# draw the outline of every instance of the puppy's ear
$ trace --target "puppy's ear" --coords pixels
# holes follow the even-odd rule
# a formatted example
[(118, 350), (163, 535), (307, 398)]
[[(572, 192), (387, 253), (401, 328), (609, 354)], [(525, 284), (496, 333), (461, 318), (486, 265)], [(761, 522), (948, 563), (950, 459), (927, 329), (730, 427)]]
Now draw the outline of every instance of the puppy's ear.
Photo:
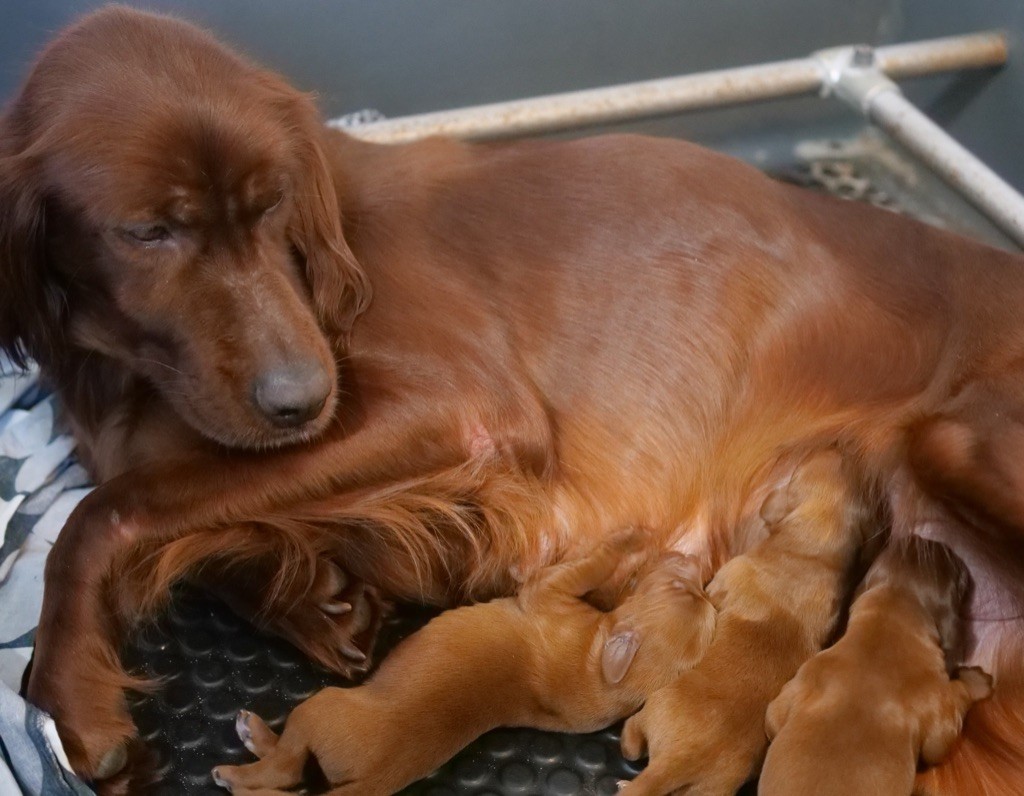
[(611, 635), (606, 641), (602, 650), (601, 663), (602, 673), (606, 682), (613, 685), (622, 681), (626, 675), (640, 647), (641, 639), (639, 632), (628, 624), (618, 623), (613, 627)]
[(294, 211), (288, 227), (289, 239), (304, 259), (305, 273), (311, 289), (317, 314), (325, 329), (347, 337), (357, 316), (368, 306), (371, 294), (370, 284), (364, 272), (344, 238), (336, 185), (325, 147), (326, 131), (310, 97), (292, 94), (293, 132), (301, 164), (299, 182), (295, 187)]
[(779, 524), (794, 509), (788, 482), (776, 488), (767, 496), (760, 509), (760, 515), (766, 526), (770, 529)]
[(64, 305), (61, 291), (54, 282), (47, 267), (45, 244), (45, 201), (32, 158), (19, 154), (7, 154), (10, 148), (9, 134), (0, 121), (0, 349), (6, 351), (17, 366), (24, 367), (30, 358), (46, 364), (55, 359), (63, 333), (62, 317)]

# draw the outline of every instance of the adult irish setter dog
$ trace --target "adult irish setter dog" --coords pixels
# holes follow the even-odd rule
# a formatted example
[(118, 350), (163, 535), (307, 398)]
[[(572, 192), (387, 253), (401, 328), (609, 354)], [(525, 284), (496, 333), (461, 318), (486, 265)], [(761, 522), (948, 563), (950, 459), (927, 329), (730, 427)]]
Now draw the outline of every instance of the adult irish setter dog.
[(874, 208), (822, 198), (771, 180), (739, 162), (683, 142), (628, 136), (479, 145), (437, 139), (401, 146), (375, 146), (323, 128), (311, 100), (187, 23), (113, 7), (80, 20), (45, 50), (0, 123), (0, 345), (20, 360), (34, 359), (59, 393), (84, 458), (101, 484), (76, 510), (50, 554), (29, 698), (55, 717), (75, 769), (114, 791), (132, 732), (116, 650), (122, 631), (182, 577), (196, 577), (339, 672), (363, 668), (385, 597), (444, 604), (511, 593), (526, 574), (629, 524), (652, 527), (657, 542), (701, 557), (707, 574), (758, 539), (761, 500), (808, 450), (835, 444), (868, 472), (898, 534), (924, 533), (956, 548), (979, 585), (971, 606), (971, 660), (996, 673), (996, 696), (970, 716), (965, 739), (948, 763), (918, 779), (925, 792), (1018, 793), (1024, 772), (1024, 655), (1020, 614), (1024, 574), (1024, 259)]

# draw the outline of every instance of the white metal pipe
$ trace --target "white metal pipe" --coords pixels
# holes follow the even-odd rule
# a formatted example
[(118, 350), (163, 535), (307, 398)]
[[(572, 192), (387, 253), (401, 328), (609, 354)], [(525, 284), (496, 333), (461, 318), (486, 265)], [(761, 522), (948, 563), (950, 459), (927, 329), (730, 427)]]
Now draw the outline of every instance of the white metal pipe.
[(819, 54), (827, 73), (827, 90), (854, 107), (914, 154), (982, 211), (1019, 244), (1024, 247), (1024, 197), (905, 98), (898, 86), (877, 68), (873, 52), (867, 47), (827, 51)]
[[(695, 74), (397, 118), (349, 128), (348, 132), (364, 139), (384, 143), (400, 143), (436, 134), (478, 140), (542, 133), (815, 92), (822, 89), (827, 81), (820, 58), (811, 57)], [(877, 67), (892, 78), (905, 78), (952, 70), (997, 66), (1006, 62), (1007, 48), (1005, 36), (997, 31), (878, 48), (874, 53)]]
[(908, 101), (900, 91), (878, 92), (870, 102), (868, 115), (871, 120), (910, 150), (940, 176), (957, 189), (1012, 237), (1019, 245), (1024, 246), (1024, 197), (997, 174)]

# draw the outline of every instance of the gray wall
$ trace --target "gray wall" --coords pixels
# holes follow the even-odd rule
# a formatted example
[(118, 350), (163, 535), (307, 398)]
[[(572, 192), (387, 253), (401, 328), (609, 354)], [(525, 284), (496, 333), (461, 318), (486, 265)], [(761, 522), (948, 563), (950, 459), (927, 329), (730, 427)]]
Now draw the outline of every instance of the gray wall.
[[(174, 0), (157, 0), (133, 5), (176, 13), (201, 23), (262, 62), (286, 74), (297, 86), (317, 91), (327, 116), (373, 106), (389, 116), (803, 55), (824, 46), (860, 41), (877, 43), (1006, 26), (1019, 36), (1024, 22), (1020, 0), (620, 0)], [(915, 98), (1018, 185), (1024, 187), (1024, 161), (1017, 157), (1015, 143), (1024, 127), (1020, 98), (1024, 72), (1022, 51), (1013, 67), (997, 75), (925, 81), (910, 88)], [(807, 100), (780, 102), (641, 125), (642, 129), (713, 141), (729, 137), (787, 135), (856, 126), (857, 118), (836, 103)], [(10, 97), (39, 46), (71, 18), (101, 4), (85, 0), (25, 0), (0, 10), (0, 98)]]

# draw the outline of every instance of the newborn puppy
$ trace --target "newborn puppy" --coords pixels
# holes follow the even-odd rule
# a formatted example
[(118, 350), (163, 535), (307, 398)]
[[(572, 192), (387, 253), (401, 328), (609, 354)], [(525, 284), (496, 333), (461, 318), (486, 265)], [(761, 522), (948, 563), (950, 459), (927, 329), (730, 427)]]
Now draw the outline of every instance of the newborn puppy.
[(368, 683), (350, 689), (327, 688), (295, 708), (279, 740), (257, 716), (243, 712), (236, 723), (240, 737), (261, 760), (241, 767), (221, 766), (213, 770), (214, 781), (238, 794), (299, 784), (307, 758), (313, 756), (335, 789), (330, 794), (387, 795), (428, 774), (479, 735), (498, 726), (526, 726), (566, 732), (593, 732), (635, 711), (649, 694), (701, 659), (714, 633), (715, 611), (703, 590), (695, 560), (669, 552), (642, 571), (634, 591), (613, 612), (601, 612), (581, 598), (609, 582), (628, 554), (644, 546), (645, 536), (632, 531), (615, 535), (590, 555), (543, 570), (522, 588), (520, 596), (445, 612), (396, 648)]
[(968, 592), (969, 576), (963, 563), (944, 545), (916, 537), (890, 545), (873, 565), (852, 608), (846, 634), (834, 646), (806, 662), (767, 710), (766, 731), (774, 740), (768, 752), (758, 788), (761, 796), (851, 796), (868, 793), (880, 796), (910, 796), (919, 759), (931, 766), (947, 756), (959, 735), (964, 715), (974, 702), (991, 694), (991, 678), (978, 668), (961, 668), (951, 682), (948, 661), (955, 660), (960, 647), (960, 612)]
[(631, 796), (666, 794), (685, 787), (687, 796), (732, 796), (745, 781), (757, 773), (767, 746), (763, 723), (767, 706), (802, 663), (827, 643), (848, 592), (850, 575), (871, 516), (838, 452), (829, 450), (812, 454), (799, 465), (788, 484), (768, 497), (761, 512), (770, 533), (767, 538), (720, 569), (707, 590), (719, 613), (714, 640), (701, 663), (650, 697), (643, 710), (626, 723), (622, 737), (623, 754), (633, 760), (648, 750), (651, 764), (632, 782), (622, 784), (621, 793)]

